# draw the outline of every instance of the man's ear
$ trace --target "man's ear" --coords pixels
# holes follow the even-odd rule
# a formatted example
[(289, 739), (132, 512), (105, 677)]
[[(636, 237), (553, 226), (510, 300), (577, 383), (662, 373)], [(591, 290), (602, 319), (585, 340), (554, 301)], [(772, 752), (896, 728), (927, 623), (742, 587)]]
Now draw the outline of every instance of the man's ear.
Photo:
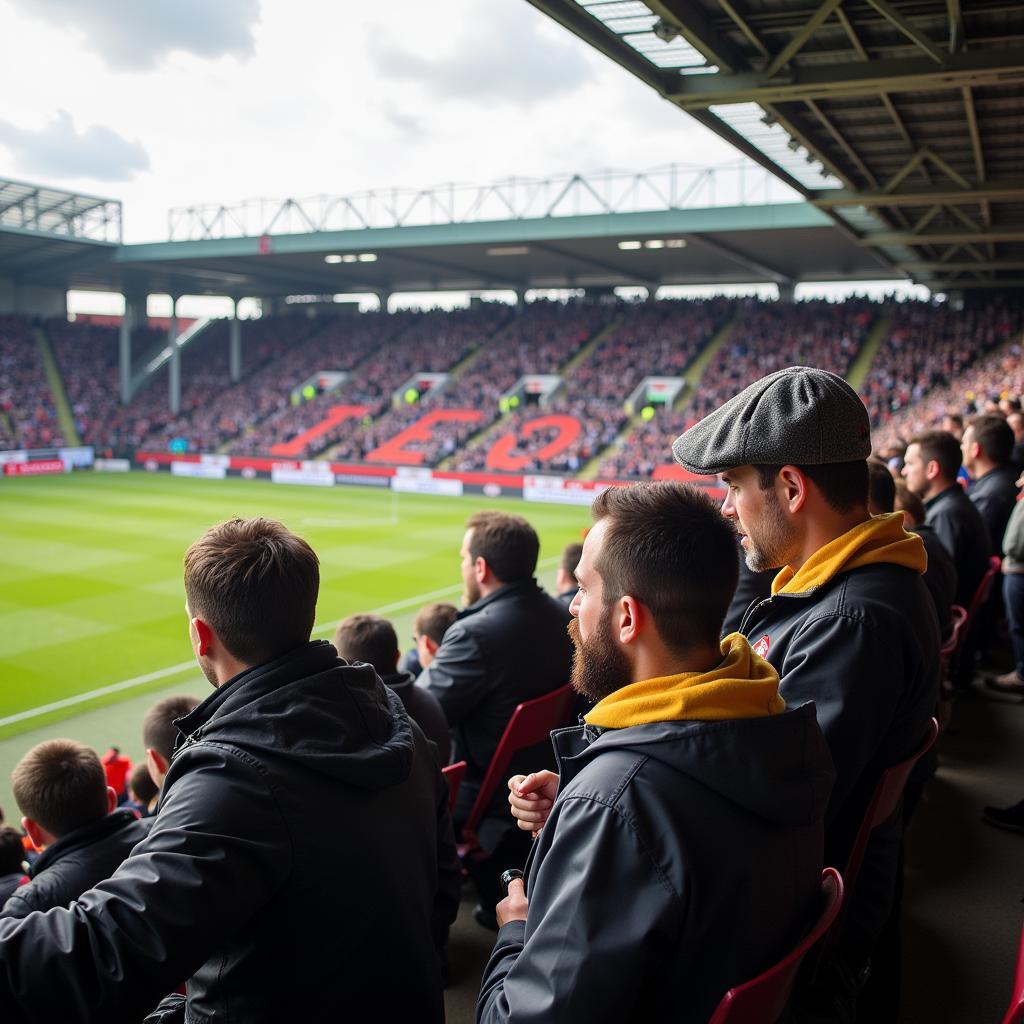
[(215, 635), (211, 627), (203, 620), (195, 616), (191, 621), (192, 626), (196, 636), (196, 653), (200, 656), (206, 656), (209, 652), (211, 646)]
[(492, 576), (492, 573), (487, 562), (483, 556), (477, 556), (474, 562), (474, 571), (476, 580), (478, 584), (485, 584), (489, 582)]
[(27, 817), (22, 817), (21, 824), (23, 829), (27, 835), (35, 851), (41, 853), (45, 848), (50, 838), (48, 833), (35, 821)]
[(792, 513), (800, 511), (805, 504), (808, 494), (808, 481), (806, 476), (797, 466), (785, 465), (780, 470), (776, 482), (777, 489), (780, 493), (780, 499), (785, 508)]
[(926, 479), (933, 480), (940, 476), (940, 467), (937, 460), (928, 460), (925, 465), (925, 471)]
[(438, 642), (434, 641), (430, 636), (423, 634), (422, 639), (427, 651), (433, 656), (436, 654), (440, 646)]
[(624, 595), (615, 603), (615, 610), (616, 620), (613, 624), (613, 630), (617, 630), (620, 643), (628, 645), (635, 642), (639, 637), (645, 621), (644, 616), (644, 610), (639, 601), (628, 595)]
[(118, 804), (118, 799), (117, 794), (113, 787), (107, 786), (107, 792), (108, 804), (107, 813), (113, 812), (116, 808)]
[(146, 749), (146, 764), (151, 779), (158, 790), (162, 788), (163, 782), (168, 770), (169, 765), (163, 757), (153, 749)]

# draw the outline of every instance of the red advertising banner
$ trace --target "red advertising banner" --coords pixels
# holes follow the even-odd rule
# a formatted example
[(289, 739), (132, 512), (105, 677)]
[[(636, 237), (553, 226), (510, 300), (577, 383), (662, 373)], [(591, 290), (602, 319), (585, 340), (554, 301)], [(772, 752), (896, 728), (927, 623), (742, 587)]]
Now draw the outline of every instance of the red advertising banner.
[(66, 465), (62, 459), (46, 459), (28, 462), (12, 462), (3, 464), (3, 471), (5, 476), (29, 476), (59, 474), (67, 471)]

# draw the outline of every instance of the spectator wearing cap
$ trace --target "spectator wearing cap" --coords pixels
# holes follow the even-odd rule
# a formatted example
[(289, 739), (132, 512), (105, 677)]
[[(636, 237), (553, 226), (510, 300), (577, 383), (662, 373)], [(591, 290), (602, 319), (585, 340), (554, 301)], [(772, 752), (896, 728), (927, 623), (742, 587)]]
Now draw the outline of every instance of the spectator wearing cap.
[(396, 671), (400, 655), (396, 631), (389, 621), (378, 616), (366, 614), (356, 614), (343, 619), (335, 632), (334, 645), (341, 657), (350, 663), (364, 663), (372, 666), (385, 684), (398, 695), (410, 717), (436, 746), (441, 767), (448, 764), (450, 756), (450, 739), (447, 720), (435, 696), (417, 685), (411, 673)]
[(990, 548), (988, 533), (980, 513), (964, 492), (957, 480), (962, 461), (960, 445), (951, 433), (944, 431), (928, 431), (913, 438), (908, 446), (902, 475), (909, 488), (923, 500), (926, 512), (926, 523), (935, 530), (956, 565), (958, 582), (955, 603), (968, 609), (978, 585), (987, 568)]
[[(921, 540), (904, 532), (902, 515), (869, 516), (867, 456), (872, 452), (867, 412), (857, 395), (842, 378), (819, 369), (795, 365), (754, 382), (677, 439), (672, 453), (685, 470), (702, 475), (721, 474), (728, 491), (722, 511), (739, 526), (748, 566), (756, 572), (778, 567), (769, 598), (751, 605), (740, 626), (755, 650), (780, 671), (782, 695), (790, 708), (812, 699), (838, 773), (825, 822), (826, 863), (844, 865), (881, 772), (912, 754), (924, 738), (938, 695), (940, 631), (922, 577), (927, 558)], [(858, 886), (848, 910), (830, 991), (837, 1004), (853, 1002), (893, 905), (900, 871), (902, 828), (897, 816), (872, 834)], [(895, 1019), (899, 1000), (896, 991), (876, 1019)]]

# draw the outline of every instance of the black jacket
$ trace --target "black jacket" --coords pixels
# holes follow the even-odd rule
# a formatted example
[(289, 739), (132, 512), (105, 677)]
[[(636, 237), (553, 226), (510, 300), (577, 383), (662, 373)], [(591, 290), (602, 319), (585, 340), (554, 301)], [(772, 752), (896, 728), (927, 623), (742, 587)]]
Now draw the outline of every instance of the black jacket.
[(66, 907), (99, 882), (111, 876), (139, 842), (148, 835), (152, 819), (139, 820), (131, 810), (120, 809), (73, 831), (46, 848), (30, 869), (31, 883), (19, 888), (2, 907), (0, 917), (24, 917), (35, 910), (45, 911), (53, 907)]
[[(826, 863), (843, 869), (874, 788), (884, 770), (910, 755), (921, 744), (937, 702), (940, 639), (933, 605), (920, 575), (911, 569), (882, 563), (841, 572), (816, 589), (801, 594), (778, 594), (750, 606), (740, 630), (780, 674), (780, 692), (790, 707), (812, 699), (837, 771), (826, 818)], [(892, 904), (902, 830), (894, 819), (892, 827), (875, 830), (845, 924), (846, 943), (855, 958), (868, 955)]]
[(188, 978), (188, 1024), (238, 1020), (250, 1024), (324, 1020), (324, 1007), (373, 1005), (378, 1019), (442, 1021), (443, 1000), (434, 933), (456, 915), (458, 878), (445, 787), (433, 748), (369, 666), (346, 666), (326, 641), (316, 641), (229, 680), (177, 724), (186, 739), (175, 751), (150, 834), (114, 875), (70, 907), (16, 921), (0, 921), (0, 1018), (5, 1022), (138, 1022), (164, 995)]
[(792, 947), (818, 913), (822, 859), (822, 819), (832, 779), (831, 763), (811, 704), (775, 717), (723, 721), (677, 721), (601, 731), (589, 726), (554, 733), (561, 789), (532, 853), (527, 873), (528, 921), (503, 925), (483, 979), (476, 1015), (479, 1022), (615, 1022), (705, 1024), (726, 990), (766, 969)]
[(989, 555), (1002, 556), (1002, 539), (1011, 513), (1016, 503), (1018, 491), (1016, 481), (1019, 474), (1015, 467), (1007, 465), (996, 467), (973, 482), (968, 491), (968, 496), (980, 513), (988, 532), (990, 543)]
[(957, 573), (957, 589), (955, 603), (967, 609), (987, 568), (991, 547), (987, 529), (979, 511), (958, 483), (954, 483), (939, 494), (925, 502), (927, 525), (934, 529), (953, 560)]
[(416, 685), (415, 678), (411, 672), (398, 672), (381, 677), (384, 683), (399, 696), (408, 714), (420, 727), (428, 739), (437, 746), (441, 765), (447, 765), (450, 760), (451, 741), (446, 718), (436, 697), (425, 689)]
[(926, 588), (933, 601), (942, 637), (946, 638), (951, 619), (951, 608), (954, 603), (957, 589), (957, 579), (956, 568), (950, 555), (934, 530), (925, 524), (909, 529), (921, 538), (927, 555), (927, 568), (922, 578)]
[(4, 907), (6, 902), (15, 891), (21, 886), (26, 877), (24, 873), (20, 871), (15, 873), (4, 875), (0, 875), (0, 908)]
[[(509, 583), (463, 610), (447, 631), (432, 663), (417, 680), (438, 698), (454, 736), (453, 760), (467, 760), (467, 772), (460, 789), (455, 821), (465, 820), (492, 756), (517, 704), (550, 692), (569, 682), (573, 649), (566, 629), (571, 617), (566, 606), (542, 590), (534, 579)], [(495, 793), (494, 810), (505, 824), (510, 822), (506, 793)], [(538, 761), (527, 754), (515, 763), (537, 768)], [(550, 765), (550, 750), (546, 744), (541, 758)]]
[(737, 631), (747, 609), (753, 601), (764, 599), (770, 595), (772, 582), (778, 571), (774, 569), (756, 572), (747, 567), (744, 550), (738, 544), (739, 572), (737, 587), (723, 623), (722, 633), (723, 637)]

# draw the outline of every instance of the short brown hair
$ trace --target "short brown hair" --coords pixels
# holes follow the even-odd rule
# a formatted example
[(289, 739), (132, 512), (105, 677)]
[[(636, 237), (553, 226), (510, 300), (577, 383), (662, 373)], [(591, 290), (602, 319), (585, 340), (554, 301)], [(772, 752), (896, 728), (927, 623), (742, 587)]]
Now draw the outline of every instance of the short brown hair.
[(738, 582), (737, 536), (733, 523), (722, 515), (719, 507), (702, 488), (669, 480), (607, 488), (593, 501), (592, 512), (595, 523), (608, 518), (609, 524), (595, 568), (602, 581), (604, 604), (609, 605), (627, 593), (645, 605), (650, 611), (660, 637), (669, 648), (679, 653), (695, 646), (717, 647), (724, 619)]
[(973, 417), (966, 425), (974, 430), (974, 441), (978, 443), (986, 458), (999, 467), (1011, 461), (1015, 440), (1013, 431), (1003, 416), (991, 414)]
[(909, 513), (915, 524), (919, 525), (924, 523), (926, 518), (926, 511), (922, 499), (916, 494), (903, 482), (899, 481), (896, 485), (894, 508), (900, 511), (905, 511)]
[(907, 446), (915, 444), (919, 446), (921, 456), (925, 464), (932, 461), (937, 462), (943, 479), (951, 482), (955, 481), (962, 464), (962, 453), (960, 444), (951, 432), (940, 430), (930, 430), (913, 437)]
[(0, 826), (0, 876), (19, 873), (23, 872), (24, 850), (22, 838), (19, 832), (10, 826)]
[(443, 603), (434, 603), (424, 607), (416, 614), (413, 625), (413, 631), (416, 636), (426, 636), (435, 643), (440, 644), (448, 628), (455, 622), (458, 615), (458, 610), (454, 605)]
[(396, 671), (397, 658), (399, 653), (397, 634), (392, 624), (386, 619), (370, 614), (356, 614), (346, 618), (337, 627), (334, 644), (340, 656), (349, 662), (362, 662), (372, 665), (380, 676), (393, 675)]
[[(859, 459), (847, 462), (801, 465), (796, 467), (818, 488), (826, 502), (834, 511), (843, 514), (866, 505), (868, 494), (868, 471), (866, 459)], [(757, 465), (760, 489), (767, 490), (772, 487), (782, 465)]]
[(526, 519), (494, 510), (477, 512), (467, 521), (466, 528), (471, 531), (469, 548), (472, 558), (483, 557), (498, 580), (507, 583), (530, 578), (534, 574), (539, 553), (539, 539), (534, 529)]
[(188, 695), (173, 695), (162, 699), (148, 709), (143, 720), (143, 741), (145, 749), (152, 749), (166, 761), (170, 762), (179, 734), (177, 727), (173, 724), (175, 720), (183, 717), (191, 712), (200, 703), (199, 699)]
[(12, 774), (12, 787), (16, 802), (24, 815), (58, 838), (105, 816), (108, 807), (107, 782), (103, 767), (95, 751), (77, 741), (66, 739), (55, 739), (35, 745), (18, 763)]
[(896, 489), (896, 484), (891, 472), (885, 462), (873, 457), (868, 460), (868, 502), (870, 506), (882, 513), (891, 513), (894, 509), (894, 504)]
[(128, 778), (128, 787), (133, 798), (147, 806), (152, 799), (157, 795), (158, 789), (149, 772), (147, 763), (143, 760), (134, 766)]
[(560, 564), (562, 571), (575, 580), (575, 571), (582, 555), (582, 544), (574, 542), (567, 545), (562, 553)]
[(262, 518), (233, 519), (212, 527), (188, 549), (184, 561), (185, 587), (190, 613), (208, 621), (227, 651), (248, 667), (269, 661), (308, 641), (312, 630), (319, 587), (319, 560), (307, 542), (285, 528), (280, 522)]

